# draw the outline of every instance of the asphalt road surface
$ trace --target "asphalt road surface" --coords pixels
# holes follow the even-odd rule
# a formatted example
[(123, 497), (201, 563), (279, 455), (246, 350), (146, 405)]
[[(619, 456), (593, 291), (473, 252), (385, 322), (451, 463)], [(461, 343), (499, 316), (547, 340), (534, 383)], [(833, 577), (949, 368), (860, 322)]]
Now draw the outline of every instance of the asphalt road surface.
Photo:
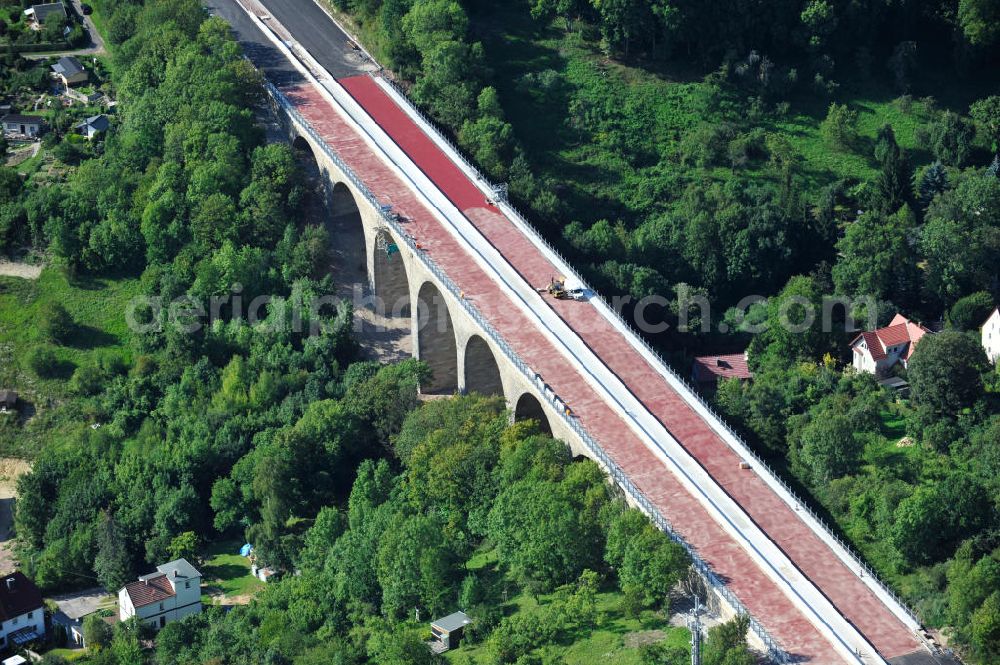
[[(261, 3), (295, 38), (322, 66), (336, 78), (353, 76), (374, 70), (374, 66), (352, 44), (350, 39), (313, 0), (269, 0)], [(265, 72), (270, 80), (278, 86), (300, 79), (300, 75), (260, 31), (236, 0), (205, 0), (205, 4), (211, 13), (218, 15), (227, 21), (232, 27), (237, 40), (254, 63)]]

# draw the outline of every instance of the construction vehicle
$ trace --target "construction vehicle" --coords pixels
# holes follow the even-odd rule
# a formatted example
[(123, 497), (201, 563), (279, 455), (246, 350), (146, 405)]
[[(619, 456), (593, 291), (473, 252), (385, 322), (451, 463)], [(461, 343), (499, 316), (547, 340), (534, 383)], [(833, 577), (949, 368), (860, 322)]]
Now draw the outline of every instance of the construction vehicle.
[(547, 287), (543, 289), (538, 289), (538, 293), (547, 293), (559, 300), (580, 300), (584, 299), (584, 289), (576, 285), (568, 284), (566, 278), (561, 276), (557, 278), (552, 276)]

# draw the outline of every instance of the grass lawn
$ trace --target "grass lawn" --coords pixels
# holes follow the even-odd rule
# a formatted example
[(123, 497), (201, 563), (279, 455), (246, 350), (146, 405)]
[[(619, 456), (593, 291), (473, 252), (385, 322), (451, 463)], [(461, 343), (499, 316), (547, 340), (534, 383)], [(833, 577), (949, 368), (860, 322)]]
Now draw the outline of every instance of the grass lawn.
[[(70, 279), (58, 269), (47, 267), (37, 280), (0, 276), (0, 386), (17, 390), (34, 411), (34, 416), (24, 424), (0, 423), (0, 449), (3, 453), (29, 457), (58, 432), (64, 433), (87, 425), (86, 417), (80, 413), (70, 413), (63, 401), (67, 394), (67, 380), (77, 366), (94, 363), (100, 354), (115, 354), (130, 362), (131, 354), (128, 347), (130, 336), (125, 320), (126, 305), (139, 291), (138, 279), (79, 278)], [(63, 304), (73, 317), (78, 327), (74, 342), (65, 346), (54, 346), (55, 352), (62, 365), (60, 376), (41, 380), (23, 365), (25, 356), (30, 347), (44, 342), (38, 323), (40, 308), (51, 301)]]
[[(224, 594), (226, 598), (232, 600), (237, 598), (250, 596), (262, 589), (265, 585), (251, 574), (251, 565), (249, 559), (238, 554), (242, 543), (234, 540), (216, 542), (210, 545), (204, 554), (205, 563), (200, 567), (209, 591), (217, 591)], [(203, 595), (203, 603), (212, 604), (212, 598)]]
[[(688, 648), (690, 633), (686, 628), (672, 627), (666, 624), (662, 615), (649, 611), (636, 618), (626, 617), (621, 609), (622, 594), (615, 592), (600, 592), (597, 603), (598, 613), (601, 617), (597, 626), (583, 630), (569, 636), (562, 643), (546, 646), (545, 651), (558, 656), (558, 661), (567, 665), (591, 665), (595, 663), (607, 663), (611, 665), (640, 665), (640, 644), (663, 641), (680, 648)], [(457, 665), (471, 663), (485, 665), (492, 662), (484, 644), (464, 646), (446, 653), (445, 659)], [(513, 612), (534, 612), (539, 606), (531, 596), (524, 594), (512, 598), (507, 607)], [(549, 596), (541, 596), (538, 600), (544, 604), (549, 600)]]
[(71, 662), (82, 659), (88, 655), (88, 649), (79, 649), (57, 648), (48, 651), (43, 655), (47, 656), (51, 655)]

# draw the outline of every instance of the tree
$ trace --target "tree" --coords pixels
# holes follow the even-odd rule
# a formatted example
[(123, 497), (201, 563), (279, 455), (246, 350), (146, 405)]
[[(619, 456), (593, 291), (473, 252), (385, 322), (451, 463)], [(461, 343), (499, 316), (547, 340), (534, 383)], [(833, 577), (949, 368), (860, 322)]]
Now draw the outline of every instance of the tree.
[(911, 87), (911, 76), (917, 65), (917, 43), (913, 41), (903, 41), (896, 46), (887, 64), (894, 77), (897, 90), (901, 94), (909, 92)]
[(142, 645), (139, 639), (140, 623), (134, 618), (128, 622), (117, 626), (111, 645), (111, 650), (119, 664), (140, 665), (145, 661)]
[(972, 615), (970, 630), (973, 644), (982, 656), (989, 658), (996, 658), (1000, 653), (1000, 591), (994, 591), (986, 600)]
[(964, 331), (978, 331), (980, 327), (994, 308), (994, 301), (990, 293), (985, 291), (979, 291), (957, 300), (949, 312), (948, 319), (951, 326), (957, 330)]
[(746, 634), (749, 627), (749, 617), (745, 615), (739, 615), (730, 620), (711, 629), (704, 644), (702, 657), (704, 665), (750, 665), (757, 662), (757, 658), (749, 648), (746, 642)]
[(826, 118), (821, 122), (820, 131), (828, 147), (838, 150), (849, 150), (855, 145), (858, 137), (857, 125), (858, 117), (857, 112), (844, 105), (834, 103), (829, 106)]
[(133, 563), (129, 551), (129, 545), (125, 539), (118, 524), (112, 514), (105, 512), (99, 516), (97, 527), (97, 551), (94, 561), (94, 570), (102, 585), (109, 590), (118, 589), (134, 577)]
[(991, 96), (974, 102), (970, 107), (969, 113), (980, 128), (988, 143), (995, 152), (1000, 153), (1000, 96)]
[(906, 199), (910, 180), (909, 168), (905, 154), (896, 141), (893, 129), (890, 125), (884, 125), (879, 131), (876, 139), (875, 156), (880, 166), (880, 171), (874, 182), (875, 196), (875, 204), (884, 214), (892, 214), (902, 206)]
[(616, 569), (623, 592), (637, 593), (644, 606), (663, 606), (668, 602), (670, 590), (681, 580), (688, 568), (689, 560), (683, 548), (669, 539), (663, 532), (655, 528), (643, 514), (633, 508), (621, 512), (613, 518), (608, 530), (605, 560)]
[(809, 471), (815, 487), (823, 487), (832, 480), (855, 472), (860, 462), (864, 447), (863, 442), (855, 431), (856, 426), (852, 419), (844, 415), (823, 413), (813, 418), (800, 434), (801, 458)]
[(940, 161), (936, 161), (924, 171), (918, 186), (918, 194), (925, 210), (936, 196), (942, 193), (948, 189), (949, 185), (947, 173)]
[(1000, 3), (995, 0), (960, 0), (958, 7), (958, 24), (964, 36), (972, 46), (986, 50), (1000, 42)]
[(945, 164), (958, 167), (963, 165), (971, 152), (974, 135), (974, 129), (972, 125), (956, 113), (945, 110), (931, 126), (931, 139), (932, 149), (936, 158)]
[(961, 410), (970, 406), (984, 394), (981, 373), (987, 368), (987, 360), (981, 345), (974, 339), (960, 332), (946, 331), (935, 335), (925, 335), (916, 346), (909, 365), (907, 374), (915, 404), (935, 417), (955, 417)]
[(186, 559), (190, 561), (196, 561), (198, 557), (198, 552), (200, 544), (197, 534), (192, 531), (186, 531), (175, 536), (171, 541), (168, 547), (168, 553), (171, 559)]
[(416, 0), (410, 10), (402, 20), (403, 31), (416, 50), (424, 56), (441, 43), (449, 41), (463, 41), (468, 27), (468, 17), (460, 4), (454, 0)]
[(85, 643), (88, 648), (95, 649), (100, 649), (110, 645), (113, 634), (111, 626), (97, 613), (93, 613), (84, 617), (82, 630)]
[(594, 568), (595, 548), (601, 536), (598, 523), (582, 519), (556, 483), (526, 479), (509, 487), (498, 496), (489, 517), (489, 535), (496, 542), (499, 557), (523, 582), (540, 591), (550, 590), (577, 577), (586, 567)]
[(832, 269), (832, 277), (838, 293), (853, 296), (870, 296), (878, 300), (892, 299), (897, 305), (904, 306), (918, 301), (920, 278), (918, 266), (919, 259), (914, 247), (913, 239), (917, 232), (916, 220), (906, 207), (889, 216), (873, 211), (864, 213), (847, 226), (843, 236), (836, 244), (839, 255)]

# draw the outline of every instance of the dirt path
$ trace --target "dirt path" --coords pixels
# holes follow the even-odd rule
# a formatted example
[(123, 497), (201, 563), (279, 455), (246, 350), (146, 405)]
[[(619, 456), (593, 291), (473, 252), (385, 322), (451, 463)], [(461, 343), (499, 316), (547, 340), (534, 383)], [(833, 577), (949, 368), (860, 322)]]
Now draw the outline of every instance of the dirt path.
[(43, 265), (31, 265), (23, 263), (11, 262), (0, 258), (0, 276), (8, 276), (34, 280), (39, 277), (43, 269)]
[(17, 478), (31, 470), (30, 464), (23, 460), (15, 458), (0, 458), (0, 575), (9, 573), (16, 569), (13, 551), (13, 512)]

